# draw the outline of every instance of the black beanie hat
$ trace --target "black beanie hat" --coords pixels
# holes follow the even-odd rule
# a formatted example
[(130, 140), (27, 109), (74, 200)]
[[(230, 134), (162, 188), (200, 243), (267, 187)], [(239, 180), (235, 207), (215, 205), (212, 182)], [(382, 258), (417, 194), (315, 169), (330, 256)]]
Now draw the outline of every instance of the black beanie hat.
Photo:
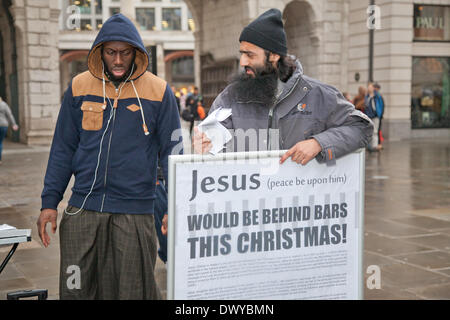
[(283, 56), (287, 56), (286, 35), (283, 26), (281, 12), (277, 9), (271, 9), (265, 12), (243, 29), (238, 42), (244, 41), (249, 42), (269, 51)]

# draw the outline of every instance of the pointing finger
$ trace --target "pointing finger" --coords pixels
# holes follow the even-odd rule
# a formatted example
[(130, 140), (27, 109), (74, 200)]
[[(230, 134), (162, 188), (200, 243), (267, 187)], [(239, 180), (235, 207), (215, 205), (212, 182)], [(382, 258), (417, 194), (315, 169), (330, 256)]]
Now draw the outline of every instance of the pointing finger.
[(292, 148), (286, 152), (281, 158), (280, 160), (280, 164), (283, 164), (285, 161), (287, 159), (292, 155), (294, 151), (293, 152), (293, 148)]

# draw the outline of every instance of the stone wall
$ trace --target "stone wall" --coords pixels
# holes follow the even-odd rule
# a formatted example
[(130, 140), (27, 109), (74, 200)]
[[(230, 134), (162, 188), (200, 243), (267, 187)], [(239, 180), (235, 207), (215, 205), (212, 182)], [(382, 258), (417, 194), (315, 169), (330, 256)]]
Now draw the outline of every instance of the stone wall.
[(319, 80), (336, 87), (341, 91), (345, 91), (347, 87), (346, 79), (342, 78), (341, 70), (345, 69), (348, 65), (343, 60), (344, 49), (346, 45), (346, 40), (343, 32), (346, 25), (344, 18), (347, 14), (343, 11), (347, 8), (343, 5), (348, 1), (340, 0), (323, 0), (321, 6), (316, 9), (321, 12), (321, 19), (316, 22), (317, 33), (320, 35), (320, 45), (321, 49), (319, 55), (318, 63), (319, 67)]
[[(383, 123), (383, 134), (386, 138), (399, 139), (409, 137), (411, 133), (410, 110), (411, 68), (412, 27), (413, 4), (409, 1), (398, 0), (394, 1), (380, 0), (376, 2), (380, 9), (380, 29), (374, 29), (374, 36), (373, 80), (381, 84), (381, 92), (384, 98), (386, 106)], [(349, 8), (349, 49), (348, 72), (349, 90), (354, 96), (358, 91), (359, 86), (367, 87), (367, 83), (369, 79), (369, 29), (367, 25), (368, 16), (367, 9), (367, 3), (355, 0), (351, 0)], [(360, 81), (354, 80), (357, 72), (360, 76)]]
[[(11, 34), (10, 30), (7, 16), (2, 7), (0, 7), (0, 31), (2, 36), (3, 44), (2, 42), (3, 52), (3, 58), (5, 59), (4, 66), (5, 89), (6, 96), (2, 98), (10, 104), (11, 104), (11, 86), (9, 81), (9, 77), (12, 72), (13, 64), (11, 63), (13, 51), (12, 44), (13, 42), (11, 38)], [(18, 121), (18, 119), (15, 120)]]
[(394, 139), (400, 139), (410, 137), (411, 133), (411, 107), (412, 47), (413, 31), (412, 27), (413, 19), (413, 5), (412, 1), (400, 0), (393, 1), (382, 0), (378, 1), (381, 11), (381, 29), (375, 31), (374, 42), (374, 80), (380, 83), (382, 92), (385, 102), (385, 120), (383, 124), (384, 134), (387, 138)]
[(335, 86), (342, 90), (347, 88), (346, 73), (342, 71), (343, 59), (347, 59), (343, 49), (347, 47), (345, 30), (348, 4), (348, 0), (318, 0), (314, 1), (308, 0), (270, 0), (260, 1), (256, 0), (236, 1), (213, 0), (211, 1), (204, 1), (200, 4), (189, 1), (199, 13), (200, 25), (200, 31), (196, 33), (196, 41), (200, 41), (201, 54), (211, 53), (215, 60), (224, 60), (234, 57), (239, 59), (239, 35), (244, 27), (263, 12), (271, 8), (278, 8), (283, 13), (283, 17), (288, 19), (286, 31), (288, 38), (288, 52), (298, 56), (304, 66), (306, 74)]
[(18, 57), (19, 101), (19, 110), (22, 127), (21, 134), (21, 141), (30, 145), (43, 144), (49, 144), (52, 138), (61, 99), (59, 95), (60, 89), (58, 37), (59, 27), (58, 23), (59, 11), (58, 0), (15, 0), (11, 11), (15, 21)]
[(249, 10), (247, 1), (235, 0), (213, 0), (211, 1), (203, 1), (202, 5), (201, 26), (201, 54), (211, 53), (215, 60), (219, 60), (228, 59), (234, 57), (239, 58), (239, 43), (238, 39), (243, 27), (248, 20), (247, 17)]
[(287, 37), (288, 48), (288, 52), (296, 56), (301, 62), (305, 74), (314, 78), (319, 78), (319, 71), (318, 62), (320, 46), (318, 35), (316, 34), (314, 25), (316, 21), (316, 16), (310, 4), (306, 2), (293, 1), (286, 6), (283, 12), (283, 17), (285, 21), (285, 29)]

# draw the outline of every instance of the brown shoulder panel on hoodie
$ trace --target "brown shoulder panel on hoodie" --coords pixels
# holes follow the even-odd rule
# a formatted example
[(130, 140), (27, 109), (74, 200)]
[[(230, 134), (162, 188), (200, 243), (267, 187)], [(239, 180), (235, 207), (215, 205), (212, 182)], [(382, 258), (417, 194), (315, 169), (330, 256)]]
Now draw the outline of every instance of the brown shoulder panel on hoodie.
[[(167, 82), (147, 71), (140, 77), (134, 81), (134, 85), (138, 94), (140, 99), (144, 99), (148, 100), (161, 102), (165, 93)], [(95, 77), (88, 71), (86, 71), (74, 77), (72, 84), (72, 94), (74, 97), (78, 96), (93, 95), (103, 97), (103, 92), (102, 81)], [(120, 94), (120, 99), (137, 98), (131, 82), (127, 82), (123, 87)], [(111, 100), (116, 97), (115, 87), (113, 83), (107, 81), (105, 86), (106, 94)]]
[[(72, 85), (72, 94), (74, 97), (79, 96), (92, 95), (99, 96), (103, 96), (102, 81), (94, 77), (89, 71), (86, 71), (80, 74), (79, 74), (73, 78)], [(107, 93), (109, 95), (108, 90)]]
[[(140, 77), (136, 80), (134, 82), (137, 92), (140, 98), (153, 101), (162, 101), (166, 90), (167, 82), (164, 80), (147, 71)], [(135, 93), (131, 84), (127, 84), (124, 88), (128, 89), (121, 94), (123, 95), (130, 95), (127, 97), (135, 97)]]

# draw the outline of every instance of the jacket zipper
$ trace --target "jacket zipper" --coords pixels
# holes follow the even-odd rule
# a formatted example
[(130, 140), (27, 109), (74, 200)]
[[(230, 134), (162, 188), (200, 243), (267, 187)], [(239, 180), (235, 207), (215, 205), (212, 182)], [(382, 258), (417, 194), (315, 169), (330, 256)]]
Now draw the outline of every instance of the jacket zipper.
[(115, 121), (116, 110), (118, 101), (117, 102), (118, 94), (118, 88), (115, 89), (116, 95), (113, 107), (113, 123), (112, 121), (111, 131), (108, 144), (108, 149), (107, 153), (105, 169), (104, 184), (104, 191), (100, 212), (103, 212), (104, 203), (106, 194), (106, 190), (107, 176), (109, 159), (111, 143), (113, 132)]
[(270, 130), (272, 127), (273, 116), (273, 112), (275, 105), (271, 107), (269, 111), (268, 125), (267, 136), (267, 150), (271, 150), (269, 149), (271, 145), (270, 140)]
[(267, 138), (267, 150), (271, 150), (269, 148), (270, 144), (270, 129), (272, 129), (273, 115), (273, 113), (275, 106), (279, 104), (291, 94), (297, 85), (300, 79), (300, 77), (299, 77), (294, 84), (290, 90), (281, 100), (277, 101), (275, 105), (270, 108), (269, 113), (268, 125)]

